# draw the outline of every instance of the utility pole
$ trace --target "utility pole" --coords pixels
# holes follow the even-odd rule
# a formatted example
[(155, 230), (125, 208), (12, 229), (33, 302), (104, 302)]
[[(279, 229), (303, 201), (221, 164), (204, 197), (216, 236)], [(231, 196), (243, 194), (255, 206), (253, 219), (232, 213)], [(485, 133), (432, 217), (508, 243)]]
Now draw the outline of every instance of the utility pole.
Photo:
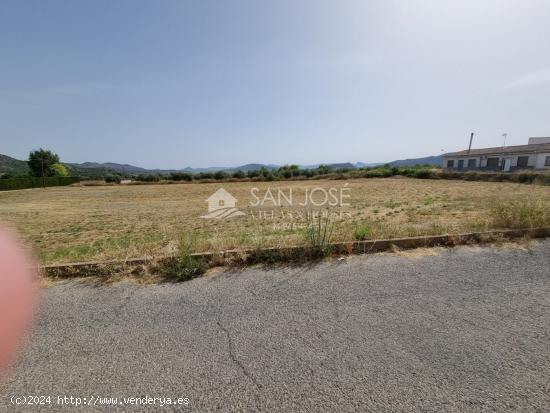
[[(505, 154), (503, 150), (502, 157), (502, 161), (501, 169), (504, 170), (505, 170), (506, 166), (506, 162), (504, 158), (505, 156)], [(507, 133), (503, 133), (502, 136), (504, 138), (503, 145), (503, 149), (506, 147)]]
[(468, 152), (467, 152), (469, 156), (471, 150), (474, 134), (474, 132), (471, 132), (470, 140), (469, 145)]
[(41, 164), (42, 178), (43, 188), (44, 190), (46, 186), (45, 185), (44, 167), (44, 159), (42, 155), (41, 160)]

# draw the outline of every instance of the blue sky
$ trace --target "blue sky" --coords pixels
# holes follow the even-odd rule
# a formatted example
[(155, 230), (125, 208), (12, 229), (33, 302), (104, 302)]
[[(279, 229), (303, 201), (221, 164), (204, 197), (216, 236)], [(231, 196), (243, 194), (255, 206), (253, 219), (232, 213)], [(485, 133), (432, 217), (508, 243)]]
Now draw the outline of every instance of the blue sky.
[(144, 167), (227, 166), (252, 162), (304, 164), (347, 161), (375, 162), (437, 154), (465, 148), (471, 131), (476, 132), (474, 147), (499, 146), (506, 131), (510, 144), (524, 144), (530, 136), (550, 136), (550, 24), (550, 3), (545, 0), (378, 0), (313, 0), (143, 1), (137, 0), (51, 1), (3, 0), (0, 4), (0, 153), (24, 159), (32, 148), (50, 147), (66, 162), (107, 161), (130, 163)]

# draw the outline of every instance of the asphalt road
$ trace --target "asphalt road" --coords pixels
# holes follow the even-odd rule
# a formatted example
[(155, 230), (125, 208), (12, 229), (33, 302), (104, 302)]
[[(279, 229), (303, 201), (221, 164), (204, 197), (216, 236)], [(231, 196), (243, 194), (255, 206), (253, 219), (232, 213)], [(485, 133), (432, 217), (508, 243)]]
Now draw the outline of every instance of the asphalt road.
[[(35, 411), (316, 411), (550, 411), (550, 241), (543, 241), (524, 250), (512, 248), (471, 247), (443, 250), (413, 259), (388, 255), (362, 256), (307, 267), (229, 271), (185, 283), (142, 286), (127, 282), (104, 286), (78, 282), (64, 282), (44, 290), (40, 315), (34, 331), (8, 381), (0, 386), (0, 412)], [(94, 397), (152, 397), (189, 398), (188, 406), (130, 405), (77, 407), (57, 404), (57, 395), (90, 400)], [(51, 396), (51, 404), (18, 406), (9, 403), (12, 396)]]

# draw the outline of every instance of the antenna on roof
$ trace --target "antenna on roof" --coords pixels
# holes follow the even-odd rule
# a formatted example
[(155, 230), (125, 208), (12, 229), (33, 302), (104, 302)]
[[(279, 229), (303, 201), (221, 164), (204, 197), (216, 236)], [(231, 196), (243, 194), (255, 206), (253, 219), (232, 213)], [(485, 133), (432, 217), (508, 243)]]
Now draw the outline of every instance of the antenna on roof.
[(472, 131), (470, 138), (469, 146), (468, 151), (468, 153), (469, 155), (471, 150), (474, 134)]
[(506, 147), (506, 142), (508, 133), (507, 135), (507, 133), (503, 133), (502, 135), (504, 139), (503, 147)]

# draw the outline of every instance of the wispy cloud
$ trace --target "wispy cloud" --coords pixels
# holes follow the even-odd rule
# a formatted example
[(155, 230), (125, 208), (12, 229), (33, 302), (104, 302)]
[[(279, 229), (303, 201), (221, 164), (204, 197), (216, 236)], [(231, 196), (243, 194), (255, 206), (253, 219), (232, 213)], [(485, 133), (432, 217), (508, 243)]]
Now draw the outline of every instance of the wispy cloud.
[(505, 85), (503, 89), (510, 89), (514, 88), (530, 86), (546, 84), (550, 84), (550, 69), (540, 71), (536, 72), (525, 75)]

